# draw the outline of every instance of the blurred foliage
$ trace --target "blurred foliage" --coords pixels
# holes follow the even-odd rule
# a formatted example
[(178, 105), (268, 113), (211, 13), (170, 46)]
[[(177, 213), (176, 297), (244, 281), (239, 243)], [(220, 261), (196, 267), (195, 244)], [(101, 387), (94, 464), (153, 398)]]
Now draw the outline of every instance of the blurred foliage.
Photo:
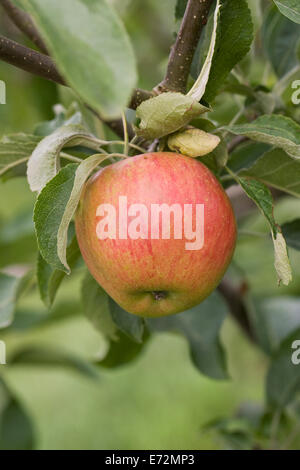
[[(251, 317), (261, 349), (246, 340), (227, 312), (224, 302), (215, 294), (200, 307), (174, 317), (139, 324), (128, 322), (128, 314), (102, 297), (102, 293), (86, 281), (86, 271), (80, 260), (75, 262), (72, 276), (62, 278), (40, 259), (48, 290), (43, 292), (45, 307), (38, 294), (36, 281), (30, 275), (20, 291), (14, 321), (9, 327), (0, 331), (0, 338), (7, 344), (8, 366), (0, 366), (0, 448), (84, 449), (238, 449), (300, 447), (294, 432), (299, 424), (299, 405), (296, 398), (300, 388), (299, 378), (289, 360), (291, 340), (299, 337), (300, 257), (295, 231), (300, 223), (293, 222), (293, 231), (289, 232), (289, 223), (300, 217), (300, 200), (278, 193), (274, 213), (276, 221), (286, 227), (294, 281), (287, 287), (277, 288), (273, 250), (266, 221), (255, 209), (239, 220), (239, 240), (229, 275), (246, 283), (252, 296), (247, 300), (256, 313)], [(290, 101), (293, 76), (284, 79), (283, 75), (298, 64), (297, 53), (299, 27), (278, 13), (275, 7), (262, 16), (270, 3), (266, 1), (248, 0), (257, 36), (249, 54), (238, 65), (215, 100), (210, 119), (215, 126), (228, 125), (239, 113), (238, 122), (243, 123), (257, 114), (258, 99), (270, 105), (270, 90), (277, 87), (282, 93), (276, 109), (297, 120), (300, 116), (300, 109)], [(7, 104), (0, 107), (0, 135), (19, 132), (47, 135), (63, 122), (60, 107), (53, 112), (53, 106), (61, 103), (70, 114), (81, 111), (86, 126), (98, 136), (113, 136), (87, 112), (71, 91), (26, 74), (0, 62), (0, 79), (7, 83)], [(185, 1), (137, 0), (110, 0), (124, 20), (137, 56), (140, 86), (149, 90), (161, 81), (178, 24), (174, 16), (176, 4), (179, 18)], [(32, 216), (34, 198), (24, 178), (15, 178), (0, 183), (0, 269), (16, 279), (37, 265), (37, 247)], [(98, 325), (93, 316), (97, 304), (110, 311), (114, 324)], [(1, 30), (19, 41), (21, 37), (4, 16), (1, 20)], [(82, 306), (81, 291), (84, 277), (86, 290), (94, 295), (94, 304)], [(292, 382), (295, 393), (282, 396), (281, 387)], [(254, 162), (258, 144), (244, 158)], [(199, 370), (213, 377), (224, 379), (228, 374), (231, 380), (217, 381), (200, 374)], [(239, 161), (234, 159), (228, 164), (237, 172)], [(77, 155), (86, 157), (88, 150), (80, 148)], [(270, 23), (276, 20), (280, 26), (271, 31)], [(288, 57), (282, 51), (290, 47)], [(225, 351), (228, 361), (228, 372), (225, 364)], [(210, 361), (205, 361), (205, 354), (209, 354)], [(63, 288), (56, 292), (61, 281)]]

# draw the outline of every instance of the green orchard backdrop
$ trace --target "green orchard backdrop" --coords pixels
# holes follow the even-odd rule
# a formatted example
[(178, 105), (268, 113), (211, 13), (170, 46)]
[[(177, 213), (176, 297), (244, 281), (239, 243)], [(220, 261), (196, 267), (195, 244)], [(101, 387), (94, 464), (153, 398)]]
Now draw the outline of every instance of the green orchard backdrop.
[[(300, 241), (300, 8), (298, 0), (203, 0), (63, 0), (0, 0), (0, 78), (2, 82), (0, 113), (0, 340), (6, 347), (6, 365), (0, 365), (0, 449), (300, 449), (300, 352)], [(88, 273), (77, 246), (73, 218), (82, 186), (97, 167), (147, 150), (172, 150), (172, 138), (185, 139), (193, 127), (192, 155), (207, 165), (228, 192), (237, 215), (238, 241), (233, 260), (221, 284), (203, 303), (186, 312), (150, 321), (129, 314), (112, 301)], [(220, 145), (201, 158), (197, 150), (204, 132), (219, 136)]]

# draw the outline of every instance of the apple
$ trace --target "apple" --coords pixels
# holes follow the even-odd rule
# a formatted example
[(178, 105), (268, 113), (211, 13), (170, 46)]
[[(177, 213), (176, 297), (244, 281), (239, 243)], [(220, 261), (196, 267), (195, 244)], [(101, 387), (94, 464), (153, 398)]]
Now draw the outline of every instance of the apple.
[(201, 162), (176, 153), (158, 152), (130, 157), (102, 169), (88, 180), (83, 190), (75, 218), (76, 232), (81, 253), (90, 272), (107, 293), (127, 312), (145, 317), (156, 317), (178, 313), (199, 304), (216, 288), (231, 261), (236, 241), (236, 221), (231, 204), (224, 190), (210, 170)]

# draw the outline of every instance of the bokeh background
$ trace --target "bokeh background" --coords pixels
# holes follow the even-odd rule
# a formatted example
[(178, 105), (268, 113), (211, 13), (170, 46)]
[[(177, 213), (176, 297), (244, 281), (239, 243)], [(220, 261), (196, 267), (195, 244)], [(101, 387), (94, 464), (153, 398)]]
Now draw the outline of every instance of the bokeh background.
[[(225, 447), (214, 433), (203, 429), (203, 425), (216, 418), (230, 416), (242, 406), (260, 407), (264, 400), (264, 378), (269, 360), (246, 339), (229, 315), (222, 329), (222, 341), (227, 353), (231, 379), (227, 381), (211, 380), (200, 374), (190, 360), (187, 343), (183, 338), (174, 334), (158, 334), (153, 337), (140, 357), (129, 365), (113, 370), (101, 370), (99, 381), (90, 380), (67, 368), (40, 366), (1, 366), (0, 372), (33, 420), (39, 449), (217, 449)], [(89, 360), (104, 356), (107, 346), (105, 340), (94, 329), (83, 315), (80, 300), (80, 284), (84, 269), (79, 267), (70, 279), (65, 280), (53, 308), (53, 322), (26, 328), (31, 321), (48, 313), (36, 293), (29, 293), (18, 305), (17, 318), (23, 318), (5, 332), (0, 331), (0, 338), (6, 341), (8, 355), (24, 345), (41, 344), (61, 349)], [(115, 0), (119, 11), (123, 15), (138, 57), (141, 87), (150, 89), (162, 79), (169, 51), (177, 26), (174, 20), (174, 0)], [(53, 106), (65, 99), (65, 91), (50, 83), (0, 63), (0, 79), (7, 83), (7, 105), (0, 105), (0, 135), (18, 132), (33, 132), (36, 123), (53, 118)], [(20, 264), (34, 264), (37, 255), (32, 220), (32, 210), (34, 199), (24, 178), (16, 178), (0, 184), (0, 269), (9, 266), (17, 270)], [(240, 237), (234, 260), (235, 266), (247, 274), (248, 280), (255, 294), (265, 296), (300, 295), (300, 258), (294, 250), (290, 250), (295, 279), (289, 288), (277, 288), (273, 264), (273, 250), (269, 238), (247, 236), (246, 231), (268, 231), (257, 210), (250, 213), (242, 224), (245, 234)], [(242, 104), (223, 93), (216, 103), (214, 118), (227, 124)], [(300, 215), (300, 201), (286, 196), (278, 200), (276, 211), (277, 219), (281, 224)], [(249, 79), (260, 83), (265, 71), (263, 54), (251, 68)], [(18, 40), (24, 40), (3, 14), (0, 20), (1, 31)], [(260, 13), (254, 0), (252, 5), (256, 28), (260, 23)], [(269, 72), (269, 81), (275, 79)]]

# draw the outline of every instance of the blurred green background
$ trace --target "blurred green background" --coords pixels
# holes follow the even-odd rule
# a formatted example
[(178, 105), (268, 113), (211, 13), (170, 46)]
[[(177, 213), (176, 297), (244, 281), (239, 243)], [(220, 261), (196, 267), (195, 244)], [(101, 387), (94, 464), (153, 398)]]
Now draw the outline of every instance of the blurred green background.
[[(213, 433), (201, 429), (202, 425), (218, 417), (231, 416), (243, 403), (262, 404), (264, 399), (263, 379), (268, 365), (268, 359), (245, 338), (229, 316), (222, 329), (222, 340), (227, 352), (231, 381), (215, 381), (202, 376), (191, 363), (186, 340), (173, 334), (158, 334), (150, 341), (142, 355), (130, 365), (112, 371), (102, 370), (99, 382), (86, 379), (74, 371), (52, 367), (1, 366), (1, 373), (35, 422), (38, 449), (218, 449), (224, 446)], [(90, 360), (104, 355), (107, 345), (82, 314), (80, 303), (80, 283), (84, 269), (78, 268), (75, 274), (64, 282), (54, 306), (53, 323), (27, 329), (18, 324), (7, 331), (0, 331), (0, 339), (6, 340), (8, 357), (22, 345), (41, 344), (59, 348)], [(117, 4), (124, 9), (128, 6), (126, 23), (138, 57), (140, 74), (140, 86), (150, 89), (161, 80), (176, 27), (173, 14), (175, 1), (171, 0), (123, 1)], [(60, 101), (60, 92), (56, 86), (0, 63), (0, 79), (7, 83), (7, 104), (0, 106), (0, 136), (12, 132), (32, 132), (36, 123), (53, 117), (52, 106)], [(31, 218), (34, 197), (30, 192), (25, 179), (19, 178), (0, 184), (0, 268), (21, 263), (30, 264), (35, 262), (36, 251)], [(290, 250), (295, 279), (291, 287), (278, 290), (273, 266), (273, 249), (269, 238), (250, 237), (243, 235), (240, 239), (235, 256), (235, 264), (246, 273), (250, 284), (257, 295), (300, 294), (300, 256)], [(300, 202), (285, 196), (280, 201), (276, 209), (278, 223), (291, 220), (299, 214)], [(36, 293), (31, 293), (17, 306), (21, 315), (46, 315), (46, 310)], [(229, 121), (239, 105), (224, 94), (218, 99), (216, 114), (220, 120)], [(265, 223), (255, 210), (242, 228), (257, 231), (266, 231)], [(11, 36), (21, 39), (4, 16), (1, 20), (1, 29)], [(260, 81), (261, 64), (257, 62), (255, 72)], [(61, 318), (55, 316), (55, 312), (62, 312)]]

